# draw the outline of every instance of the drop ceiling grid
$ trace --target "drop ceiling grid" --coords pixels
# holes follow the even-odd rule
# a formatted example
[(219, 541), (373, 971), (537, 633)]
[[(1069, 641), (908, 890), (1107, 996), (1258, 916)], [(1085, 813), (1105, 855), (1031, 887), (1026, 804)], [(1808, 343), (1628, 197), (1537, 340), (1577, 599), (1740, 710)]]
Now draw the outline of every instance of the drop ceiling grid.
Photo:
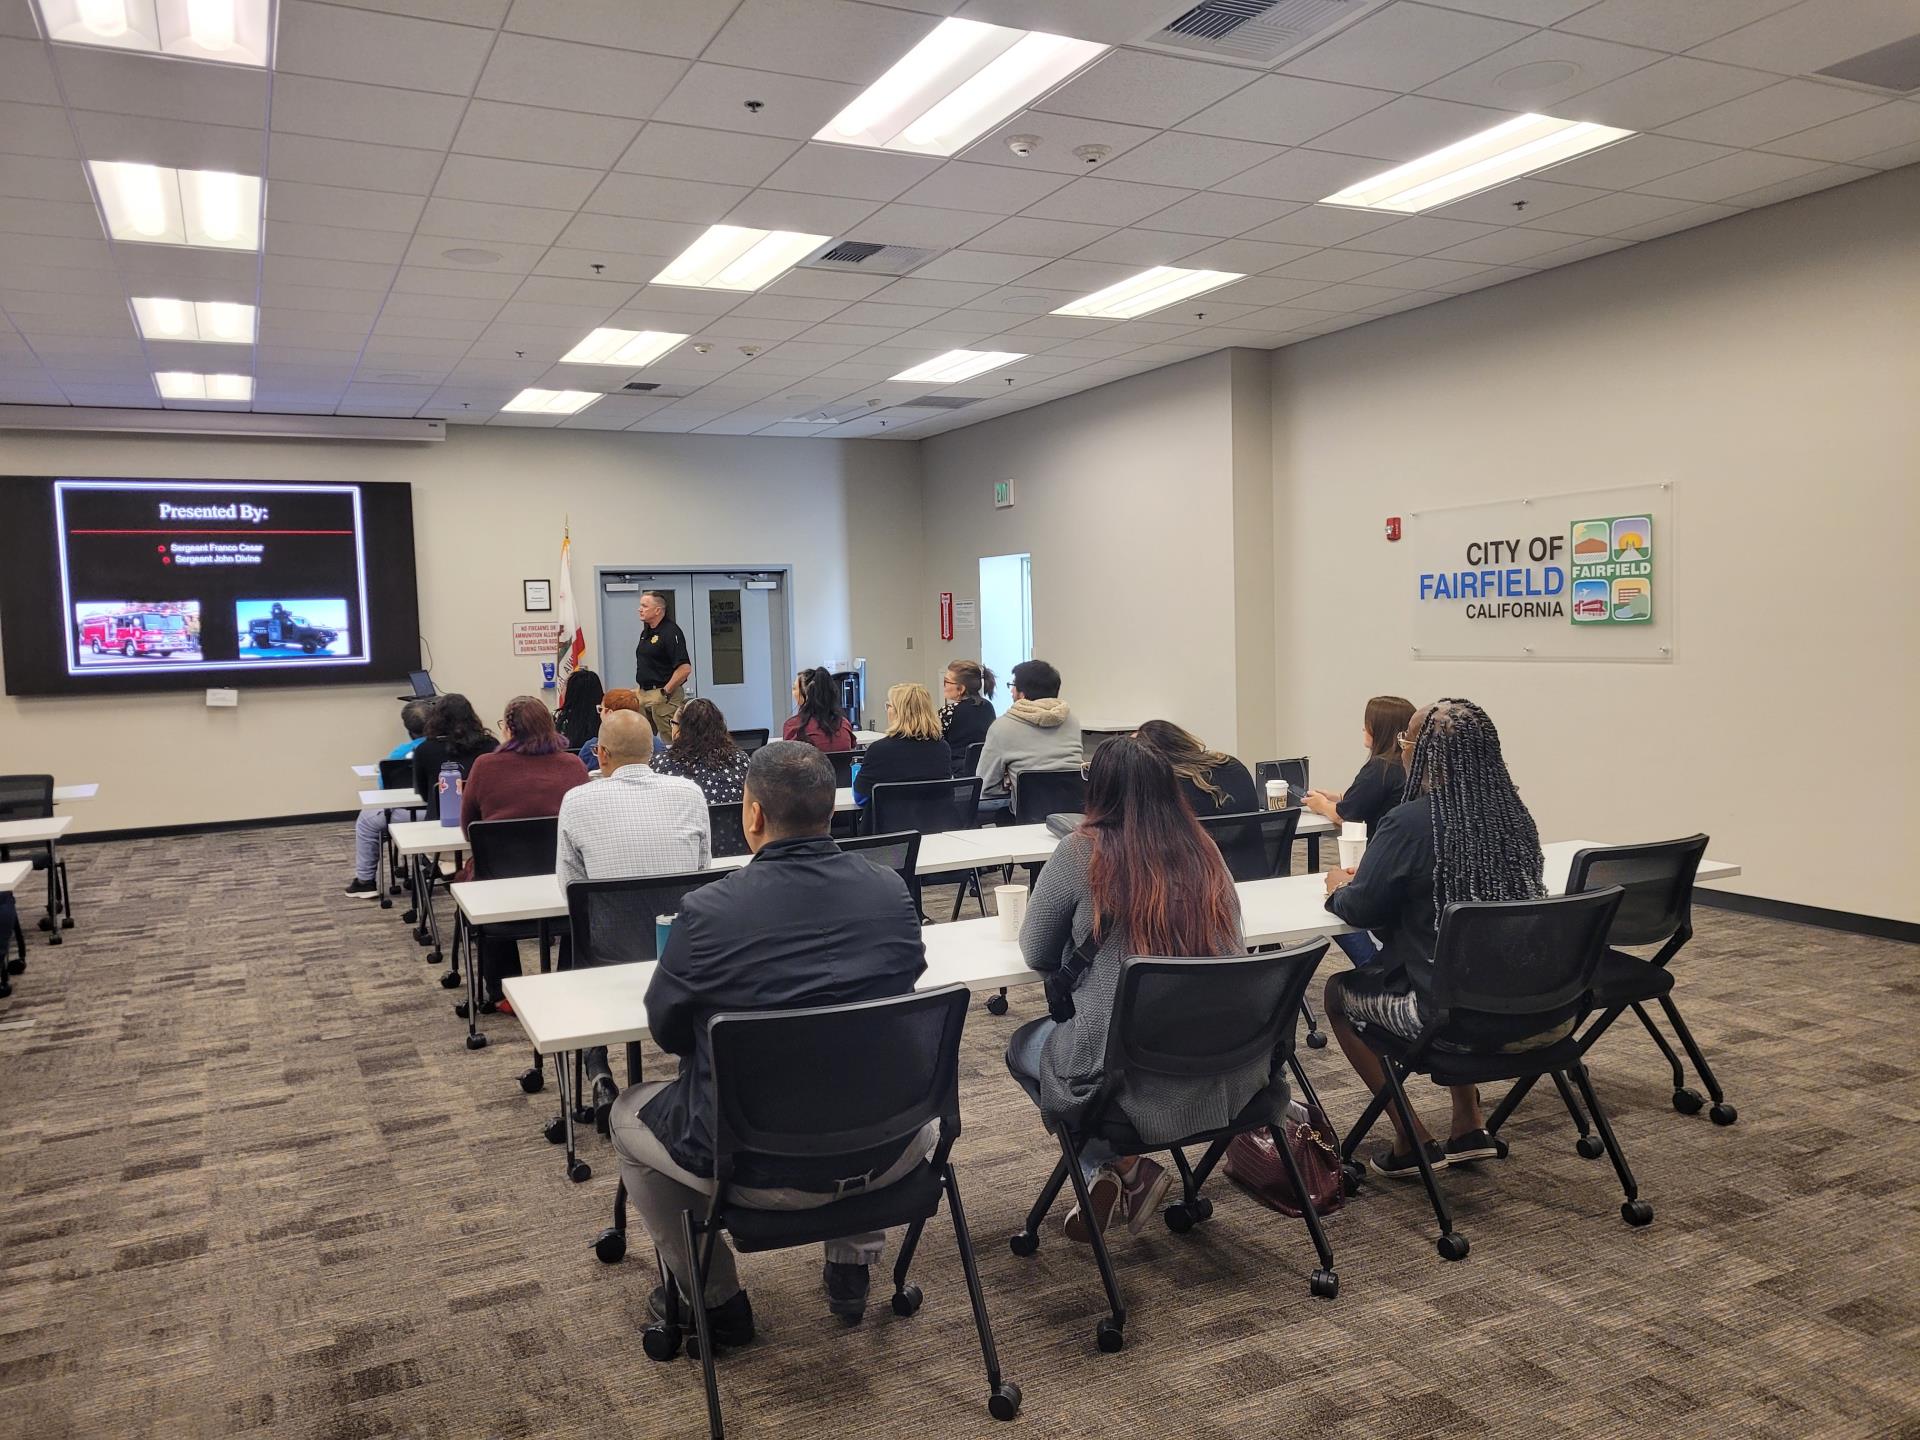
[[(202, 347), (168, 345), (163, 366), (134, 330), (127, 295), (239, 298), (239, 259), (261, 316), (254, 409), (439, 416), (460, 422), (790, 434), (794, 416), (877, 398), (876, 413), (927, 392), (886, 378), (952, 347), (1010, 349), (1034, 358), (943, 392), (982, 397), (972, 407), (887, 426), (886, 435), (928, 435), (1235, 343), (1269, 349), (1920, 159), (1920, 104), (1808, 79), (1798, 73), (1894, 39), (1886, 9), (1834, 0), (1725, 0), (1713, 25), (1647, 0), (1397, 0), (1273, 72), (1124, 47), (947, 161), (822, 146), (804, 139), (947, 13), (1005, 23), (1025, 13), (1072, 34), (1111, 39), (1112, 1), (727, 0), (624, 11), (572, 0), (475, 3), (428, 20), (407, 0), (281, 0), (278, 66), (270, 77), (37, 41), (26, 0), (0, 3), (0, 403), (158, 404), (149, 374)], [(1532, 106), (1647, 131), (1624, 145), (1406, 220), (1315, 208), (1317, 196)], [(266, 150), (266, 245), (257, 258), (107, 242), (93, 213), (82, 157), (239, 168)], [(904, 280), (796, 271), (753, 296), (649, 285), (649, 279), (709, 224), (723, 221), (954, 248)], [(1044, 312), (1149, 264), (1186, 262), (1247, 271), (1248, 282), (1133, 322), (1070, 320)], [(691, 332), (695, 342), (642, 372), (556, 364), (587, 331), (601, 324)], [(612, 397), (571, 418), (500, 416), (498, 407), (525, 385), (616, 391), (630, 378), (661, 382), (673, 398)], [(1084, 172), (1070, 151), (1090, 141), (1113, 147), (1098, 170)], [(1523, 63), (1538, 89), (1511, 97), (1500, 77)], [(834, 436), (880, 433), (877, 415), (816, 431)], [(1127, 0), (1148, 26), (1186, 7)], [(1025, 161), (1004, 147), (1022, 131), (1044, 141)], [(499, 254), (478, 267), (447, 259), (458, 248)]]

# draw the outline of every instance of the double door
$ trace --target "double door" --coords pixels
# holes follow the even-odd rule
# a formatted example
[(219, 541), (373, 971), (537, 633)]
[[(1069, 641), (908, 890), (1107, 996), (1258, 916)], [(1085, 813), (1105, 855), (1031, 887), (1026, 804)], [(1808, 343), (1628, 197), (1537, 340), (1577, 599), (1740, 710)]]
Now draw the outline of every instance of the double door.
[(685, 636), (693, 672), (686, 691), (717, 704), (732, 729), (767, 728), (775, 733), (788, 708), (781, 678), (788, 668), (784, 574), (778, 571), (670, 572), (604, 569), (597, 571), (604, 682), (609, 689), (636, 683), (635, 655), (643, 628), (637, 612), (640, 595), (648, 590), (661, 595), (669, 618), (679, 624)]

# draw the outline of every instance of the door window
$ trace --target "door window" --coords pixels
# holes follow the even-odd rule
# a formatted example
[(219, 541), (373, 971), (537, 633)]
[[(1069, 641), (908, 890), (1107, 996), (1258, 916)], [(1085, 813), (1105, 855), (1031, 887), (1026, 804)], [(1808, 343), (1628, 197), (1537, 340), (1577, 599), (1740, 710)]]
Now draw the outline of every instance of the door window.
[(745, 681), (745, 660), (740, 591), (736, 589), (715, 589), (708, 592), (708, 638), (707, 653), (710, 682), (715, 685), (738, 685)]

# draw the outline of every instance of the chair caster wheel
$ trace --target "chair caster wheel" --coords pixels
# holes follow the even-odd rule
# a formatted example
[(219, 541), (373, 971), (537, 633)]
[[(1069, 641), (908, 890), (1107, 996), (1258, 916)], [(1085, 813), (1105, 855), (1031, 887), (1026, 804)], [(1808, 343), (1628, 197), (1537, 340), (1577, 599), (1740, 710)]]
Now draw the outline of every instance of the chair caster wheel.
[(577, 1184), (586, 1182), (592, 1175), (592, 1170), (589, 1163), (577, 1158), (568, 1168), (567, 1175), (570, 1181)]
[(682, 1333), (680, 1327), (657, 1323), (644, 1327), (642, 1334), (643, 1351), (649, 1359), (658, 1362), (671, 1361), (679, 1354), (682, 1342)]
[(1191, 1206), (1195, 1219), (1200, 1222), (1205, 1222), (1212, 1218), (1214, 1211), (1213, 1202), (1209, 1197), (1199, 1196), (1193, 1201)]
[(566, 1125), (564, 1119), (556, 1117), (546, 1122), (542, 1129), (542, 1134), (549, 1144), (563, 1144), (566, 1137)]
[(76, 923), (72, 917), (63, 917), (60, 923), (60, 928), (64, 930), (74, 928)]
[(1314, 1050), (1320, 1050), (1326, 1048), (1328, 1041), (1326, 1035), (1317, 1029), (1309, 1032), (1306, 1038), (1307, 1047)]
[(1163, 1219), (1168, 1229), (1175, 1234), (1185, 1234), (1190, 1232), (1197, 1222), (1197, 1218), (1185, 1202), (1177, 1202), (1163, 1210)]
[(1672, 1098), (1673, 1109), (1682, 1114), (1694, 1114), (1700, 1111), (1703, 1105), (1702, 1097), (1696, 1092), (1686, 1087), (1674, 1091)]
[(1653, 1207), (1641, 1198), (1622, 1203), (1621, 1209), (1622, 1218), (1631, 1226), (1638, 1228), (1650, 1224), (1654, 1217)]
[(15, 957), (8, 960), (5, 968), (9, 975), (20, 975), (27, 969), (27, 960), (23, 957)]
[(401, 917), (404, 923), (410, 926), (415, 925), (419, 918), (416, 909), (410, 908), (403, 912)]
[(57, 929), (50, 934), (48, 944), (56, 946), (63, 944), (63, 936)]
[(627, 1245), (625, 1233), (613, 1227), (603, 1231), (593, 1242), (593, 1247), (596, 1257), (601, 1263), (610, 1265), (619, 1263), (625, 1256)]
[(1604, 1152), (1604, 1144), (1594, 1135), (1584, 1135), (1576, 1143), (1576, 1151), (1582, 1157), (1590, 1160), (1599, 1158)]
[(441, 987), (448, 990), (459, 988), (463, 982), (458, 972), (451, 971), (441, 976), (440, 981)]
[(538, 1068), (530, 1068), (518, 1077), (518, 1083), (523, 1092), (527, 1094), (539, 1093), (544, 1087), (544, 1072)]
[(427, 930), (417, 927), (413, 933), (413, 937), (418, 945), (424, 948), (433, 945), (433, 938)]
[(453, 1004), (453, 1012), (458, 1019), (467, 1019), (469, 1015), (469, 1003), (464, 999)]
[(911, 1284), (904, 1287), (891, 1298), (892, 1311), (897, 1317), (906, 1318), (913, 1316), (923, 1304), (923, 1294), (920, 1287)]
[(1337, 1297), (1339, 1289), (1339, 1279), (1336, 1272), (1325, 1270), (1315, 1270), (1310, 1278), (1310, 1292), (1314, 1297), (1332, 1299)]
[(595, 1118), (595, 1110), (590, 1106), (575, 1106), (572, 1113), (572, 1117), (576, 1126), (583, 1126), (591, 1124)]
[(1734, 1106), (1723, 1102), (1718, 1102), (1709, 1111), (1710, 1118), (1715, 1125), (1722, 1126), (1729, 1126), (1735, 1123), (1738, 1113)]
[(1099, 1350), (1106, 1353), (1114, 1353), (1120, 1351), (1125, 1343), (1122, 1327), (1110, 1317), (1103, 1317), (1096, 1325), (1096, 1340)]
[(482, 1033), (469, 1033), (466, 1039), (466, 1047), (471, 1051), (482, 1049), (488, 1045), (488, 1037)]
[(1450, 1232), (1441, 1236), (1437, 1243), (1437, 1249), (1442, 1258), (1451, 1261), (1457, 1261), (1465, 1258), (1469, 1252), (1469, 1243), (1466, 1237), (1456, 1233)]
[(43, 931), (50, 931), (53, 927), (51, 917), (44, 915), (38, 918), (38, 928)]
[(1010, 1251), (1016, 1256), (1027, 1257), (1036, 1254), (1040, 1244), (1039, 1235), (1022, 1231), (1010, 1237), (1008, 1242)]
[(1017, 1416), (1022, 1400), (1022, 1391), (1015, 1382), (1004, 1381), (995, 1387), (989, 1399), (988, 1408), (990, 1415), (998, 1421), (1011, 1421)]
[(999, 1017), (1008, 1013), (1008, 999), (1002, 995), (996, 994), (988, 997), (984, 1004), (987, 1012)]
[(390, 910), (392, 907), (392, 901), (387, 895), (381, 895), (379, 902), (379, 908), (383, 910)]
[(1355, 1196), (1360, 1190), (1364, 1175), (1363, 1167), (1355, 1161), (1342, 1161), (1342, 1180), (1344, 1194), (1349, 1197)]

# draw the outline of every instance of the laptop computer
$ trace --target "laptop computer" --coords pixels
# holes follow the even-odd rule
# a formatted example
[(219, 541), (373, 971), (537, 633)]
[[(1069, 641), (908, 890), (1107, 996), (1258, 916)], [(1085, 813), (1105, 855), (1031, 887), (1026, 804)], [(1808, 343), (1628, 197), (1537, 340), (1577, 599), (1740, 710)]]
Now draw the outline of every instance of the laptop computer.
[(409, 671), (409, 680), (411, 687), (411, 693), (395, 697), (402, 701), (408, 701), (431, 697), (437, 693), (428, 670), (421, 669)]

